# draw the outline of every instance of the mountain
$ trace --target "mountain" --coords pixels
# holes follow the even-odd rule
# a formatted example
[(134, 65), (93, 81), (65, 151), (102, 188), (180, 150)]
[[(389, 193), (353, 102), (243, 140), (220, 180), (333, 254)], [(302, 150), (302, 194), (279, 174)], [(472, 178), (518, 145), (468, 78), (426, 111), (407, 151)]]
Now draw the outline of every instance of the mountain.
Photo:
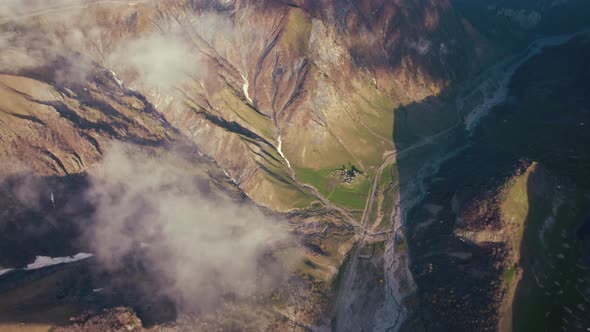
[[(66, 0), (39, 1), (9, 0), (0, 13), (0, 174), (4, 196), (0, 221), (0, 329), (12, 330), (19, 323), (42, 329), (60, 325), (64, 330), (121, 329), (130, 320), (130, 329), (229, 330), (497, 330), (527, 330), (533, 327), (515, 313), (540, 311), (526, 308), (531, 285), (538, 267), (551, 259), (526, 261), (539, 250), (530, 238), (542, 215), (572, 229), (576, 224), (557, 212), (540, 211), (538, 216), (523, 216), (523, 200), (545, 206), (587, 195), (583, 167), (561, 169), (563, 164), (586, 165), (582, 131), (587, 103), (583, 55), (587, 50), (587, 24), (590, 8), (584, 1), (461, 1), (232, 0), (98, 1)], [(78, 253), (94, 253), (93, 259), (37, 269), (27, 268), (40, 257), (64, 257)], [(580, 199), (571, 220), (581, 220), (585, 206)], [(560, 301), (562, 307), (578, 306), (575, 299)], [(548, 94), (542, 113), (532, 112)], [(559, 105), (568, 105), (573, 113), (563, 115)], [(576, 266), (573, 250), (567, 267)], [(524, 182), (534, 194), (523, 195)], [(522, 128), (531, 128), (535, 135), (524, 135)], [(549, 317), (563, 317), (547, 308)], [(575, 140), (562, 139), (575, 132)], [(550, 188), (563, 185), (564, 192)]]

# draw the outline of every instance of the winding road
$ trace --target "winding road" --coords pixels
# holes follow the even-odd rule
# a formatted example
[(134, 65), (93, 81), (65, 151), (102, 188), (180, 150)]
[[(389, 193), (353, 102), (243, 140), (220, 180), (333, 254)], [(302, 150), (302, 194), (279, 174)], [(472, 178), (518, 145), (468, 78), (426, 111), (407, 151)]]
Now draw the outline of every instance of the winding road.
[[(350, 314), (349, 309), (356, 299), (352, 294), (352, 290), (357, 272), (357, 266), (360, 256), (361, 245), (369, 237), (394, 233), (396, 229), (383, 233), (376, 234), (367, 230), (369, 216), (375, 200), (375, 194), (378, 189), (379, 181), (385, 168), (397, 161), (407, 153), (432, 143), (437, 139), (459, 128), (465, 128), (471, 130), (476, 127), (480, 119), (494, 107), (506, 100), (508, 83), (518, 68), (532, 57), (540, 53), (543, 47), (560, 45), (567, 42), (576, 36), (584, 34), (589, 36), (590, 30), (583, 30), (575, 33), (540, 38), (534, 41), (520, 54), (505, 60), (485, 71), (474, 80), (457, 96), (456, 103), (457, 119), (454, 125), (440, 132), (424, 138), (407, 148), (386, 154), (383, 161), (376, 171), (371, 190), (368, 196), (360, 223), (357, 228), (363, 230), (352, 255), (349, 265), (346, 269), (339, 293), (336, 311), (336, 326), (335, 331), (346, 331), (350, 329), (345, 325)], [(471, 108), (469, 112), (464, 112), (464, 100), (477, 92), (482, 92), (484, 96), (480, 103)], [(397, 322), (389, 330), (394, 329)]]
[[(386, 232), (374, 233), (367, 230), (370, 221), (369, 216), (375, 202), (376, 193), (379, 189), (379, 181), (384, 170), (389, 166), (394, 163), (405, 154), (430, 144), (437, 138), (447, 134), (463, 125), (460, 117), (454, 125), (442, 131), (422, 139), (407, 148), (386, 154), (383, 161), (376, 171), (371, 188), (365, 206), (359, 227), (363, 230), (352, 255), (349, 265), (346, 269), (341, 285), (337, 302), (336, 317), (336, 326), (335, 331), (347, 331), (347, 326), (345, 324), (349, 315), (349, 310), (357, 298), (352, 290), (357, 273), (357, 267), (361, 254), (362, 243), (369, 237), (381, 236), (394, 233), (398, 230), (393, 229)], [(391, 217), (394, 218), (394, 213)]]

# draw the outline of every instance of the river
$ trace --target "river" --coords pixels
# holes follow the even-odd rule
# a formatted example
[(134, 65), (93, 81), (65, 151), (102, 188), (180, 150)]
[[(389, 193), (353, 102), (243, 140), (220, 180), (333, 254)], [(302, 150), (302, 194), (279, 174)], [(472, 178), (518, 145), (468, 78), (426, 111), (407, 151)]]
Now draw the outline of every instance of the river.
[[(514, 269), (504, 261), (512, 245), (502, 232), (504, 227), (498, 198), (509, 178), (519, 175), (536, 160), (540, 170), (526, 183), (528, 206), (522, 243), (522, 258), (516, 268), (524, 274), (517, 291), (513, 309), (515, 330), (574, 330), (590, 326), (585, 310), (590, 304), (584, 302), (590, 279), (580, 258), (581, 244), (571, 235), (587, 211), (590, 191), (587, 179), (590, 158), (587, 151), (590, 133), (584, 126), (590, 122), (590, 94), (587, 59), (590, 54), (590, 43), (574, 37), (589, 36), (586, 30), (574, 34), (543, 38), (532, 43), (523, 54), (492, 68), (472, 81), (474, 88), (464, 90), (457, 102), (465, 115), (465, 127), (469, 133), (467, 149), (443, 163), (437, 172), (428, 175), (425, 198), (412, 208), (405, 222), (407, 226), (412, 269), (419, 291), (413, 324), (422, 324), (426, 330), (478, 330), (497, 329), (499, 304), (498, 296), (513, 279)], [(485, 242), (476, 244), (456, 234), (458, 228), (472, 229)], [(556, 218), (555, 227), (550, 227), (545, 240), (540, 242), (539, 233), (547, 217)], [(554, 210), (551, 203), (563, 197), (565, 204)]]

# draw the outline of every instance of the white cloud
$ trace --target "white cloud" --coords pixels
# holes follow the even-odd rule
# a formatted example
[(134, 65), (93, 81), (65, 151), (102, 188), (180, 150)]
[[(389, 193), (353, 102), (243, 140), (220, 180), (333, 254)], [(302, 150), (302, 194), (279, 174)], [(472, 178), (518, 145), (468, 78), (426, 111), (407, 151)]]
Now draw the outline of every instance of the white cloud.
[(132, 76), (136, 76), (135, 83), (151, 89), (158, 88), (171, 88), (186, 81), (194, 76), (206, 75), (207, 67), (201, 62), (201, 53), (192, 46), (190, 42), (173, 33), (165, 34), (154, 33), (146, 37), (131, 40), (122, 44), (107, 57), (107, 65), (112, 68), (118, 73), (127, 73)]
[(150, 273), (157, 275), (163, 294), (172, 297), (181, 305), (202, 308), (217, 302), (223, 294), (249, 295), (280, 280), (282, 275), (278, 266), (265, 265), (262, 272), (260, 264), (274, 247), (290, 239), (289, 233), (283, 222), (266, 216), (253, 206), (241, 205), (217, 195), (202, 193), (195, 177), (190, 171), (176, 167), (165, 160), (144, 157), (131, 153), (126, 146), (116, 145), (108, 154), (92, 179), (92, 185), (89, 196), (96, 209), (92, 224), (88, 230), (87, 235), (97, 259), (107, 268), (115, 270), (125, 267), (130, 256), (141, 256)]

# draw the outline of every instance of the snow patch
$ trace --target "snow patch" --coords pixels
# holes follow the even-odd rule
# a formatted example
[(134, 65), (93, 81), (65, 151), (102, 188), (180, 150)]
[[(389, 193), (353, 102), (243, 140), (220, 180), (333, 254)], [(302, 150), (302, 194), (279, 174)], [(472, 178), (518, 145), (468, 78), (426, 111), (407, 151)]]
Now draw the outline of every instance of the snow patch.
[(123, 89), (124, 87), (123, 82), (116, 74), (113, 70), (109, 70), (113, 78), (116, 82), (118, 84), (119, 88)]
[(2, 275), (9, 272), (14, 270), (13, 268), (9, 268), (7, 269), (0, 269), (0, 275)]
[(222, 169), (224, 173), (226, 176), (226, 177), (230, 178), (231, 181), (236, 185), (238, 185), (236, 179), (235, 179), (228, 174), (225, 169)]
[(249, 90), (249, 83), (247, 77), (246, 77), (243, 75), (241, 75), (244, 81), (243, 87), (243, 91), (246, 98), (251, 104), (253, 104), (253, 100), (250, 98), (248, 90)]
[[(50, 266), (67, 263), (70, 263), (83, 260), (89, 258), (93, 256), (93, 254), (85, 253), (79, 253), (73, 256), (59, 257), (37, 256), (34, 262), (29, 264), (24, 268), (19, 270), (24, 271), (34, 270), (39, 269)], [(7, 269), (0, 268), (0, 275), (5, 274), (11, 271), (17, 270), (17, 269), (13, 268), (5, 268)]]
[(46, 256), (37, 256), (33, 263), (26, 265), (28, 266), (22, 270), (31, 270), (43, 268), (49, 266), (66, 263), (69, 263), (82, 260), (89, 258), (93, 256), (92, 254), (84, 253), (79, 253), (73, 256), (59, 257), (54, 258)]
[(282, 150), (282, 136), (283, 135), (279, 134), (278, 139), (277, 151), (282, 158), (286, 161), (288, 167), (291, 168), (290, 162), (289, 161), (283, 153)]

